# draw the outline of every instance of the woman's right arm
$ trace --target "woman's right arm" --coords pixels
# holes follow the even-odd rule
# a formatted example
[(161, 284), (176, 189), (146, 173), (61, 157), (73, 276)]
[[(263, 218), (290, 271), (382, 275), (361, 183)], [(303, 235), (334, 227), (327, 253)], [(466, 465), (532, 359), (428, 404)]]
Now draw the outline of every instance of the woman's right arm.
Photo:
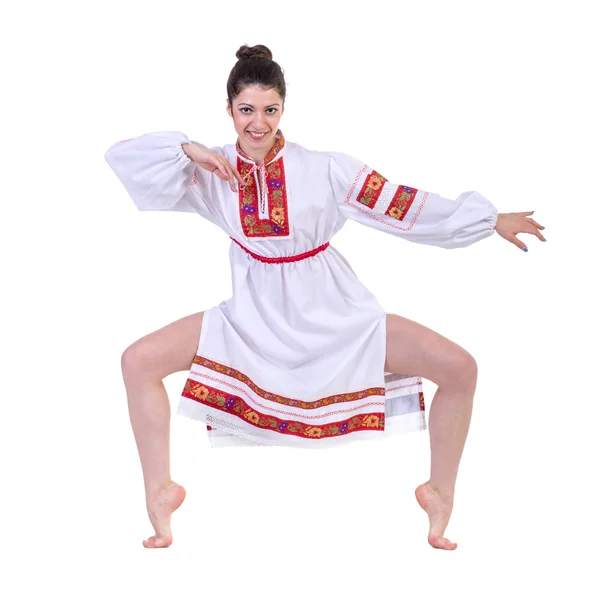
[(196, 142), (192, 143), (182, 143), (182, 148), (185, 154), (204, 169), (212, 173), (221, 179), (228, 181), (233, 192), (237, 192), (236, 185), (236, 180), (243, 184), (242, 178), (237, 170), (225, 157), (210, 150)]
[[(192, 142), (183, 132), (161, 131), (146, 134), (114, 144), (105, 152), (105, 159), (120, 180), (140, 211), (172, 211), (195, 212), (220, 226), (220, 220), (223, 189), (220, 179), (227, 179), (234, 175), (224, 176), (223, 171), (227, 172), (226, 164), (230, 166), (222, 149), (217, 147), (209, 149), (197, 142)], [(213, 177), (211, 173), (212, 168), (219, 177)]]

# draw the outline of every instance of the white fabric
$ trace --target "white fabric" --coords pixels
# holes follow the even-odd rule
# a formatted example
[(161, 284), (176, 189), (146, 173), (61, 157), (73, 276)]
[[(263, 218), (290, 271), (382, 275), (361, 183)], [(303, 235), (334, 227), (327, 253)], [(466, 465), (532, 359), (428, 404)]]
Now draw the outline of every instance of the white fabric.
[[(316, 255), (294, 262), (270, 264), (258, 261), (232, 240), (229, 252), (233, 291), (232, 297), (205, 311), (197, 353), (179, 403), (178, 414), (194, 418), (213, 428), (207, 432), (214, 448), (229, 445), (274, 445), (320, 448), (360, 439), (380, 439), (390, 434), (426, 429), (420, 377), (384, 373), (386, 342), (386, 313), (368, 289), (360, 282), (345, 258), (331, 245)], [(165, 131), (146, 134), (113, 145), (104, 156), (140, 210), (169, 210), (194, 212), (211, 221), (252, 252), (265, 257), (288, 257), (312, 250), (330, 241), (348, 218), (410, 241), (448, 248), (465, 247), (493, 234), (498, 210), (476, 191), (464, 192), (455, 201), (420, 190), (413, 190), (413, 201), (401, 220), (385, 213), (394, 198), (412, 189), (378, 179), (369, 166), (344, 153), (312, 151), (287, 141), (267, 166), (280, 161), (285, 171), (289, 233), (284, 236), (245, 236), (241, 220), (242, 192), (233, 192), (228, 184), (190, 160), (181, 147), (184, 142), (199, 145), (180, 132)], [(209, 149), (225, 157), (232, 164), (253, 162), (233, 144)], [(362, 188), (371, 181), (379, 196), (371, 208), (358, 199)], [(264, 180), (255, 179), (257, 193), (264, 191)], [(368, 389), (369, 394), (344, 397)], [(335, 395), (334, 402), (322, 400)]]

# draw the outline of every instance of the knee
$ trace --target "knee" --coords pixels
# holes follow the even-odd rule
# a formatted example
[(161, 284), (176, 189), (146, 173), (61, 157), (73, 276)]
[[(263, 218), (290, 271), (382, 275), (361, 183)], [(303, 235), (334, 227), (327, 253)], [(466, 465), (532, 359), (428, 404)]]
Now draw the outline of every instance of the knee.
[(149, 354), (147, 346), (143, 341), (138, 340), (125, 349), (121, 357), (121, 368), (124, 375), (134, 375), (145, 370), (145, 366), (149, 363)]
[(446, 387), (474, 388), (477, 380), (478, 366), (474, 357), (464, 349), (459, 350), (452, 357), (447, 365), (445, 383)]

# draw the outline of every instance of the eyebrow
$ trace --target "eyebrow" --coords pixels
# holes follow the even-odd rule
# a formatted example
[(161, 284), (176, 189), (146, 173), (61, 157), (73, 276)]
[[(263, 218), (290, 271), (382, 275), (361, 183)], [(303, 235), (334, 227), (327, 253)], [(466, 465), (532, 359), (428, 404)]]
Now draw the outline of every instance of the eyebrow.
[[(251, 104), (247, 103), (241, 103), (237, 106), (247, 106), (253, 108), (255, 107)], [(266, 107), (264, 108), (269, 108), (275, 106), (280, 106), (278, 103), (277, 104), (273, 104)]]

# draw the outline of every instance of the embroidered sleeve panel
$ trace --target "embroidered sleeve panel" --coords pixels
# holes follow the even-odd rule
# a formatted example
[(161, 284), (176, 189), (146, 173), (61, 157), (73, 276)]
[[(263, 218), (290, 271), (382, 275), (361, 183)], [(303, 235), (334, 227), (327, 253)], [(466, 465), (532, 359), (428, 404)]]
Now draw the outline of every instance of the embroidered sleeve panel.
[(371, 167), (346, 154), (340, 153), (330, 153), (330, 181), (336, 201), (342, 214), (346, 217), (388, 233), (420, 243), (452, 248), (467, 246), (493, 234), (498, 212), (491, 202), (475, 191), (465, 192), (454, 200), (410, 186), (393, 183)]
[[(372, 218), (376, 219), (382, 216), (394, 221), (404, 222), (411, 209), (415, 203), (418, 196), (423, 203), (427, 196), (426, 192), (419, 193), (418, 189), (410, 186), (392, 183), (382, 174), (351, 156), (341, 153), (335, 153), (330, 164), (330, 178), (336, 194), (339, 200)], [(410, 223), (397, 224), (398, 229), (406, 229), (412, 227)]]
[(370, 170), (356, 198), (357, 202), (377, 212), (391, 217), (400, 221), (403, 220), (416, 197), (418, 190), (409, 186), (393, 184), (375, 170)]

